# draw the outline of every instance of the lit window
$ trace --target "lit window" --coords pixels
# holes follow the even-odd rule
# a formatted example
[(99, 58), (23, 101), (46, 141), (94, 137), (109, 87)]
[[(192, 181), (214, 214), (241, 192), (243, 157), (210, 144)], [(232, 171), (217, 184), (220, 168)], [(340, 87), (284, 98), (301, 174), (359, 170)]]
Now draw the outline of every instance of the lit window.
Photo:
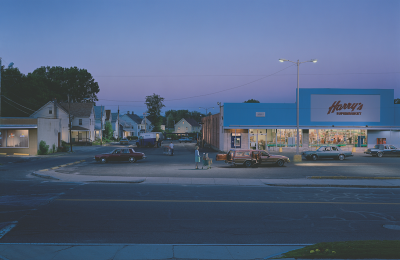
[(28, 130), (5, 130), (5, 132), (6, 142), (1, 144), (3, 148), (4, 147), (8, 147), (23, 148), (28, 148), (29, 141), (28, 136)]

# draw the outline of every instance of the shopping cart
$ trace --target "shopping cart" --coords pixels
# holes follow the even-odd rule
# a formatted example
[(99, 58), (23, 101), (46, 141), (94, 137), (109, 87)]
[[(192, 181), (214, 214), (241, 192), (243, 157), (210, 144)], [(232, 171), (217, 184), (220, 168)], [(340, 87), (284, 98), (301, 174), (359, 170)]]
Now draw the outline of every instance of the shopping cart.
[(171, 150), (169, 146), (163, 146), (163, 154), (170, 155), (171, 155)]
[(208, 168), (206, 169), (210, 169), (211, 167), (212, 162), (212, 158), (210, 158), (208, 157), (208, 153), (203, 153), (203, 164), (202, 169), (206, 167)]

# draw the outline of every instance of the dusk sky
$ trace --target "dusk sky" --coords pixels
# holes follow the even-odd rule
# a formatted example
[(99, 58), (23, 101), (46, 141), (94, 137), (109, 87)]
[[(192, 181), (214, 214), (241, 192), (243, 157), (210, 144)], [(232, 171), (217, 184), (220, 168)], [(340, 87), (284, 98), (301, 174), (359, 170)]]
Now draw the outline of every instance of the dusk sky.
[(88, 70), (100, 86), (97, 105), (102, 105), (116, 113), (119, 104), (121, 112), (132, 111), (139, 115), (146, 111), (145, 97), (154, 93), (165, 98), (163, 111), (185, 109), (205, 113), (205, 108), (214, 107), (213, 114), (219, 112), (217, 102), (227, 103), (242, 102), (252, 98), (267, 103), (294, 103), (296, 98), (297, 76), (296, 65), (288, 62), (280, 63), (279, 58), (304, 61), (318, 58), (318, 63), (305, 63), (300, 65), (300, 88), (365, 88), (394, 89), (395, 98), (400, 98), (400, 0), (312, 0), (282, 1), (188, 0), (131, 1), (69, 0), (0, 0), (0, 15), (2, 23), (0, 34), (0, 55), (3, 65), (13, 62), (22, 73), (27, 74), (42, 66), (76, 67)]

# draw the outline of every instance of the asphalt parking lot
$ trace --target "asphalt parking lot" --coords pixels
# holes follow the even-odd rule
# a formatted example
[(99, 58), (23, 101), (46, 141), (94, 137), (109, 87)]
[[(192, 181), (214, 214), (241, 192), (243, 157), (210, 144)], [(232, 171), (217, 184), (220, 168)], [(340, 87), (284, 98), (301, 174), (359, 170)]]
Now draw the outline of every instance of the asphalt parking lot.
[[(380, 158), (374, 157), (360, 153), (354, 153), (353, 157), (347, 158), (343, 161), (328, 159), (312, 161), (293, 162), (294, 152), (290, 153), (282, 153), (271, 151), (270, 154), (279, 154), (284, 155), (290, 158), (291, 162), (283, 167), (278, 167), (274, 165), (264, 166), (255, 168), (233, 167), (224, 163), (223, 161), (215, 161), (216, 152), (210, 149), (204, 148), (200, 148), (200, 154), (207, 153), (213, 160), (211, 169), (195, 169), (194, 154), (196, 143), (175, 143), (175, 149), (174, 156), (165, 155), (163, 148), (139, 148), (133, 147), (136, 151), (145, 153), (148, 158), (135, 162), (137, 163), (119, 162), (98, 163), (93, 159), (89, 159), (82, 163), (60, 168), (56, 170), (58, 173), (101, 176), (152, 177), (174, 177), (191, 178), (195, 177), (204, 178), (221, 178), (276, 179), (281, 178), (288, 179), (305, 178), (311, 176), (381, 177), (400, 177), (399, 173), (400, 157), (388, 157)], [(129, 147), (115, 145), (108, 147), (110, 151), (118, 147)]]

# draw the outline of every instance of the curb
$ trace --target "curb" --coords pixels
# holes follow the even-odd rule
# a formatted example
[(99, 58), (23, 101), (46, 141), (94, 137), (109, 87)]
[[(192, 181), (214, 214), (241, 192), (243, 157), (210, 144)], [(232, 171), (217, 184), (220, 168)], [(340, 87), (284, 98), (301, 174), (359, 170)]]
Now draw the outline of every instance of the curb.
[(333, 187), (352, 188), (400, 188), (400, 186), (392, 186), (372, 185), (348, 185), (322, 184), (270, 184), (266, 183), (265, 185), (270, 186), (275, 186), (280, 187), (278, 186), (289, 187)]
[(33, 176), (46, 179), (57, 180), (61, 180), (52, 176), (39, 174), (35, 172), (34, 172), (30, 174), (34, 175)]
[(400, 177), (367, 177), (349, 176), (350, 177), (342, 176), (307, 176), (306, 179), (380, 179), (384, 180), (393, 179), (400, 179)]

